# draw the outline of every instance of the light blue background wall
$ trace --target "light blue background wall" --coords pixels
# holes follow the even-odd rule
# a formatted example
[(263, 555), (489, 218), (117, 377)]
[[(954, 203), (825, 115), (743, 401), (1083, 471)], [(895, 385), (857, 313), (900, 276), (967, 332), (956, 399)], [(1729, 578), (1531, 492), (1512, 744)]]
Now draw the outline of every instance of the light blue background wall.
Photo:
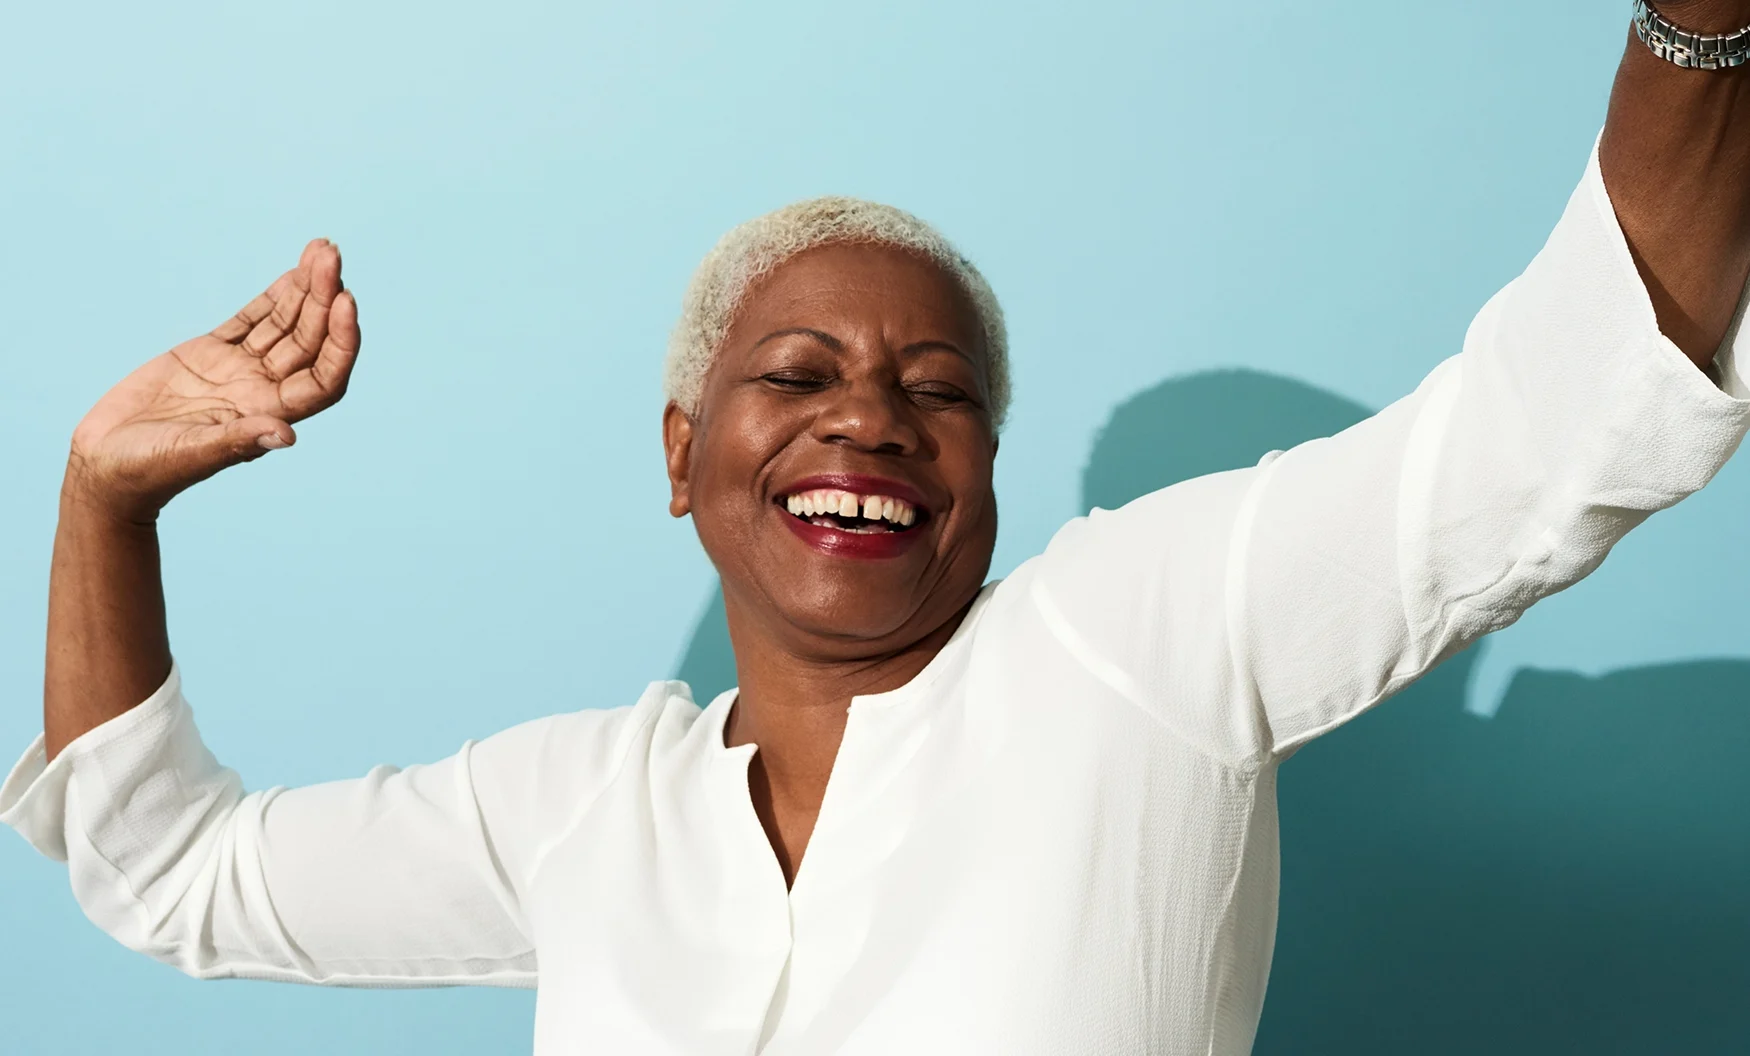
[[(659, 353), (690, 266), (729, 224), (801, 196), (837, 191), (893, 201), (937, 222), (982, 264), (1009, 306), (1019, 385), (997, 473), (1004, 520), (995, 573), (1034, 553), (1080, 505), (1093, 441), (1116, 407), (1168, 378), (1237, 365), (1291, 379), (1367, 408), (1390, 402), (1457, 347), (1471, 314), (1537, 250), (1582, 169), (1622, 44), (1628, 6), (1567, 0), (1349, 0), (1342, 21), (1391, 27), (1349, 37), (1321, 5), (1282, 0), (1189, 9), (1143, 3), (975, 4), (919, 0), (886, 5), (764, 4), (33, 5), (9, 10), (0, 51), (0, 734), (7, 765), (39, 729), (43, 596), (65, 441), (84, 408), (136, 363), (228, 316), (320, 234), (340, 242), (362, 307), (367, 348), (348, 401), (303, 429), (299, 447), (206, 484), (173, 505), (162, 524), (174, 642), (209, 743), (255, 787), (329, 779), (450, 754), (462, 742), (545, 712), (630, 703), (645, 681), (675, 672), (714, 582), (688, 523), (669, 520), (657, 438)], [(0, 832), (0, 1053), (527, 1052), (532, 998), (484, 991), (342, 992), (246, 983), (198, 984), (117, 946), (81, 918), (59, 868)], [(1492, 711), (1523, 668), (1592, 675), (1698, 658), (1750, 659), (1743, 542), (1750, 519), (1750, 463), (1740, 458), (1709, 491), (1639, 531), (1599, 574), (1475, 652), (1438, 707), (1453, 731), (1430, 740), (1465, 803), (1550, 765), (1575, 765), (1560, 727), (1512, 773), (1481, 772), (1452, 747), (1493, 727), (1461, 710)], [(1322, 914), (1290, 898), (1305, 851), (1287, 844), (1283, 941), (1338, 999), (1363, 1008), (1375, 983), (1328, 966), (1370, 960), (1351, 929), (1305, 944)], [(1367, 851), (1402, 822), (1366, 813), (1422, 768), (1411, 763), (1358, 790), (1326, 823), (1358, 849), (1326, 867), (1368, 874)], [(1488, 956), (1434, 1000), (1453, 1021), (1488, 1021), (1509, 1005), (1563, 1000), (1490, 988)], [(1747, 785), (1724, 778), (1634, 831), (1684, 826), (1721, 799), (1742, 819)], [(1503, 857), (1463, 878), (1474, 892), (1521, 890), (1531, 865)], [(1656, 801), (1666, 769), (1586, 771), (1632, 804), (1641, 780)], [(1731, 1017), (1703, 1003), (1661, 1035), (1716, 1039)], [(1687, 743), (1728, 744), (1745, 729), (1689, 722), (1669, 755), (1679, 774)], [(1697, 934), (1746, 935), (1744, 902), (1723, 900)], [(1582, 972), (1597, 950), (1542, 950), (1551, 973)], [(1627, 698), (1650, 730), (1683, 699)], [(1638, 998), (1604, 978), (1585, 985), (1618, 1009)], [(1590, 880), (1635, 895), (1629, 876), (1576, 877), (1582, 903)], [(1505, 23), (1546, 53), (1505, 45)], [(1599, 914), (1595, 945), (1622, 953)], [(1742, 863), (1745, 831), (1717, 862)]]

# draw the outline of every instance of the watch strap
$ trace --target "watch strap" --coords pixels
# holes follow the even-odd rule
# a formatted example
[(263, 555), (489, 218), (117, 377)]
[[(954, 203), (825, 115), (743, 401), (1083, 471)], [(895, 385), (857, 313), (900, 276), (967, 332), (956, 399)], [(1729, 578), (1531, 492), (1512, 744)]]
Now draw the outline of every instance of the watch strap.
[(1636, 35), (1657, 56), (1680, 67), (1707, 70), (1723, 70), (1750, 64), (1750, 25), (1727, 34), (1702, 34), (1681, 28), (1664, 17), (1649, 0), (1635, 0), (1633, 20)]

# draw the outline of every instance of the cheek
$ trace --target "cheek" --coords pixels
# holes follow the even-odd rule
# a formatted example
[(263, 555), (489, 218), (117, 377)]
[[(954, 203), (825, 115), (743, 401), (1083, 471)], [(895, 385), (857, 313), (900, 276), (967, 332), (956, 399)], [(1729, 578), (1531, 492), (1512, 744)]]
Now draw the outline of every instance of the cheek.
[(724, 399), (705, 420), (705, 427), (694, 448), (692, 496), (696, 507), (733, 509), (758, 500), (756, 484), (761, 473), (787, 444), (796, 431), (789, 424), (756, 401)]
[(993, 479), (995, 448), (988, 429), (982, 422), (974, 420), (940, 432), (935, 437), (937, 458), (943, 473), (956, 488), (963, 487), (973, 490), (989, 491)]
[(944, 435), (941, 439), (938, 462), (945, 482), (956, 499), (960, 514), (954, 527), (957, 534), (977, 534), (994, 533), (996, 510), (993, 481), (994, 450), (986, 430), (981, 426), (958, 435)]

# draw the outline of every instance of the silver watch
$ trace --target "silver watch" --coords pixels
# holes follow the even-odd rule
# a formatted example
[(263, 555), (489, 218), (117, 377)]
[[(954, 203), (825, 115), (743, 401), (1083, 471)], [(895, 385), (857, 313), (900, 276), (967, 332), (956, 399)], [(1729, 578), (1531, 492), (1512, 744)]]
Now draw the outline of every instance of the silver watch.
[(1635, 0), (1633, 20), (1636, 34), (1657, 56), (1680, 67), (1713, 70), (1729, 69), (1750, 63), (1750, 26), (1728, 34), (1701, 34), (1680, 28), (1658, 12), (1649, 0)]

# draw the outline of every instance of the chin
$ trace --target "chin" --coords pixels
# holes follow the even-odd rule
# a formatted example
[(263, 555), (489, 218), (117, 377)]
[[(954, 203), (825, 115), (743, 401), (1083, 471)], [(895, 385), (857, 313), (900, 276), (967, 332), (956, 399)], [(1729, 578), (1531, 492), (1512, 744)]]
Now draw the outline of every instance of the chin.
[(811, 587), (778, 600), (778, 616), (795, 631), (812, 638), (854, 646), (901, 646), (933, 629), (917, 625), (917, 618), (928, 599), (914, 599), (906, 590), (882, 591), (867, 574), (855, 577), (855, 582), (815, 582)]

